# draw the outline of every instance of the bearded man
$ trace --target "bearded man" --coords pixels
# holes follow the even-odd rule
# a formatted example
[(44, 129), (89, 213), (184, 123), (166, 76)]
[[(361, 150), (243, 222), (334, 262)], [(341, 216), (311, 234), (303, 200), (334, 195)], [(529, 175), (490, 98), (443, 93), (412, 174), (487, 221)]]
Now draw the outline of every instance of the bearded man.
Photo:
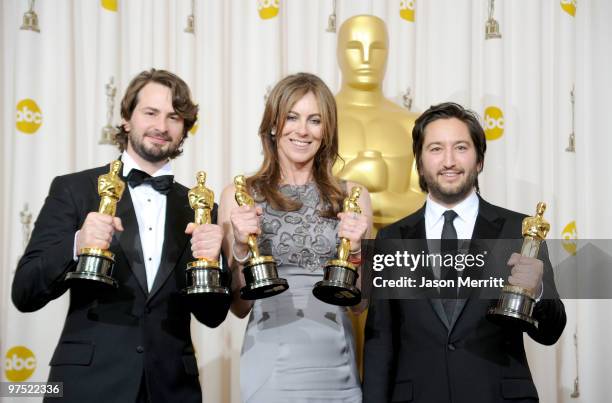
[[(180, 295), (186, 285), (185, 268), (187, 263), (195, 258), (219, 259), (223, 230), (216, 224), (195, 225), (188, 201), (188, 189), (173, 180), (170, 160), (181, 154), (184, 141), (197, 118), (198, 107), (192, 102), (189, 88), (181, 78), (167, 71), (152, 69), (141, 73), (131, 81), (121, 102), (122, 121), (116, 136), (123, 165), (121, 175), (128, 188), (116, 205), (116, 216), (99, 212), (98, 178), (109, 172), (109, 165), (54, 178), (38, 218), (28, 246), (17, 267), (12, 288), (13, 303), (23, 312), (36, 311), (71, 288), (69, 308), (61, 336), (50, 363), (49, 382), (63, 382), (63, 402), (201, 402), (202, 398), (198, 375), (198, 368), (190, 331), (191, 314), (207, 326), (217, 327), (226, 317), (230, 302), (218, 301), (213, 304), (196, 304)], [(77, 252), (85, 247), (112, 251), (115, 257), (114, 276), (117, 288), (92, 287), (92, 280), (72, 280), (72, 284), (65, 281), (66, 274), (74, 270), (77, 264)], [(213, 221), (217, 218), (214, 206)]]
[[(523, 331), (520, 327), (504, 326), (486, 319), (492, 300), (457, 289), (458, 277), (465, 274), (451, 267), (444, 270), (435, 266), (429, 275), (453, 286), (430, 290), (434, 297), (418, 299), (372, 298), (366, 324), (363, 399), (364, 403), (392, 402), (455, 403), (538, 402), (538, 395), (531, 376), (523, 343)], [(412, 135), (420, 186), (428, 196), (422, 209), (379, 231), (376, 242), (384, 243), (400, 239), (421, 240), (426, 245), (438, 243), (440, 253), (448, 249), (448, 244), (455, 243), (454, 254), (460, 240), (495, 240), (499, 244), (520, 242), (524, 215), (489, 204), (479, 195), (478, 176), (483, 168), (486, 144), (484, 131), (475, 113), (451, 102), (431, 107), (416, 120)], [(524, 288), (537, 297), (533, 315), (540, 325), (528, 331), (528, 335), (539, 344), (552, 345), (558, 340), (566, 324), (565, 311), (554, 284), (552, 267), (544, 246), (536, 259), (509, 252), (498, 265), (508, 284)]]

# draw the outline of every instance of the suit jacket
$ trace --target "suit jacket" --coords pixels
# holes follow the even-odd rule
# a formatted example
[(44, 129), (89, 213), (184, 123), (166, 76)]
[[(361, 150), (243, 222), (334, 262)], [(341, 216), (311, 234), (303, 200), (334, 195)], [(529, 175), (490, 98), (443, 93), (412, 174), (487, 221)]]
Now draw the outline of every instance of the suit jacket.
[[(523, 343), (523, 332), (519, 329), (504, 327), (487, 320), (486, 313), (493, 300), (478, 298), (460, 299), (450, 324), (446, 317), (440, 299), (372, 299), (368, 314), (365, 333), (363, 401), (367, 403), (394, 402), (452, 403), (538, 402), (538, 395), (528, 365)], [(539, 257), (544, 263), (544, 295), (534, 308), (534, 318), (539, 321), (539, 328), (527, 334), (538, 343), (552, 345), (558, 340), (565, 326), (566, 320), (565, 310), (555, 288), (552, 269), (545, 245), (542, 246)], [(520, 248), (521, 226), (524, 215), (494, 206), (481, 199), (472, 239), (516, 239)], [(424, 206), (418, 211), (378, 232), (377, 242), (392, 239), (426, 239)], [(504, 265), (506, 279), (510, 272)]]
[[(124, 231), (115, 233), (109, 250), (115, 254), (114, 276), (120, 287), (100, 289), (80, 280), (70, 291), (70, 303), (64, 327), (50, 364), (49, 381), (64, 382), (63, 402), (124, 402), (135, 401), (144, 374), (151, 402), (201, 402), (198, 367), (190, 333), (191, 314), (207, 326), (216, 327), (226, 318), (230, 300), (204, 304), (186, 300), (180, 292), (185, 286), (185, 266), (192, 258), (188, 234), (183, 233), (187, 223), (193, 220), (193, 212), (189, 206), (187, 196), (188, 189), (175, 182), (167, 197), (164, 244), (159, 268), (150, 293), (146, 285), (146, 275), (137, 221), (129, 190), (125, 191), (117, 206), (117, 216), (121, 218)], [(21, 312), (36, 311), (67, 291), (68, 285), (64, 280), (65, 274), (76, 267), (73, 257), (74, 236), (89, 212), (98, 210), (97, 177), (109, 170), (109, 165), (55, 178), (35, 225), (30, 242), (18, 265), (12, 287), (13, 302)]]

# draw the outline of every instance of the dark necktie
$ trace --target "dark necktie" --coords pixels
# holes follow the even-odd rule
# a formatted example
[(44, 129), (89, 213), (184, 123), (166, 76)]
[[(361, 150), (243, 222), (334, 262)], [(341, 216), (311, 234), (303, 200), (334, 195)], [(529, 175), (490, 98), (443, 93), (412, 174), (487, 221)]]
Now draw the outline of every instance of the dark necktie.
[(166, 195), (170, 190), (172, 186), (173, 182), (173, 175), (163, 175), (155, 177), (151, 176), (147, 173), (137, 169), (132, 169), (129, 173), (126, 179), (129, 185), (133, 188), (137, 187), (144, 183), (149, 183), (152, 187), (154, 189), (160, 193)]
[[(447, 280), (453, 280), (455, 287), (442, 287), (440, 293), (442, 298), (442, 303), (449, 323), (451, 324), (457, 300), (457, 295), (456, 288), (458, 276), (454, 266), (448, 267), (441, 267), (440, 278)], [(452, 210), (448, 210), (443, 213), (444, 219), (444, 223), (441, 236), (441, 253), (444, 261), (444, 257), (449, 254), (456, 255), (458, 247), (457, 233), (453, 224), (454, 219), (458, 216), (456, 212)]]

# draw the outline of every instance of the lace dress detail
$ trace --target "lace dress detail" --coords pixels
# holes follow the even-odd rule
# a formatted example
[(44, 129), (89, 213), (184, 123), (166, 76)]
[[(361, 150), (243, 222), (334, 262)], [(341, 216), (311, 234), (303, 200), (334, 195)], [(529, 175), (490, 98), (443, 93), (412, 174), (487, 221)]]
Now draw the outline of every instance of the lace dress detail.
[(316, 210), (319, 204), (318, 190), (315, 185), (308, 184), (303, 186), (282, 186), (280, 190), (285, 196), (301, 200), (303, 204), (300, 210), (292, 212), (287, 212), (275, 210), (266, 203), (260, 204), (264, 211), (260, 241), (262, 254), (273, 255), (279, 266), (288, 264), (302, 267), (311, 272), (320, 271), (327, 260), (335, 256), (337, 245), (336, 237), (338, 221), (334, 219), (321, 217)]

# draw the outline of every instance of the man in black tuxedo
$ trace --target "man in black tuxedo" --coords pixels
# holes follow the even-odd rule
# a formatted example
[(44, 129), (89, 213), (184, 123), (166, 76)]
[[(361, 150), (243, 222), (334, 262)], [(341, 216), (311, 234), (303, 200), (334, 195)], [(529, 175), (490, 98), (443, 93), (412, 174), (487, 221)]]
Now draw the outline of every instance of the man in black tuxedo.
[[(152, 69), (141, 73), (132, 80), (121, 103), (122, 122), (116, 140), (122, 154), (123, 176), (128, 186), (117, 206), (116, 217), (98, 213), (98, 176), (109, 172), (109, 165), (55, 178), (37, 221), (28, 246), (18, 265), (12, 287), (13, 302), (23, 313), (38, 310), (68, 290), (65, 275), (76, 267), (78, 251), (83, 247), (108, 249), (115, 254), (114, 276), (119, 288), (94, 289), (88, 280), (79, 280), (71, 286), (69, 310), (59, 342), (51, 361), (49, 381), (64, 383), (63, 402), (202, 402), (198, 369), (190, 332), (191, 314), (207, 326), (216, 327), (226, 318), (230, 299), (204, 304), (186, 300), (180, 291), (186, 286), (185, 267), (195, 257), (219, 259), (222, 229), (214, 224), (196, 226), (193, 222), (194, 213), (189, 205), (187, 188), (173, 181), (170, 160), (180, 154), (183, 143), (196, 120), (198, 107), (192, 103), (189, 88), (183, 80), (170, 72)], [(216, 204), (212, 217), (216, 222)]]
[[(492, 300), (466, 295), (452, 287), (453, 297), (445, 298), (444, 289), (432, 290), (439, 298), (417, 299), (372, 298), (366, 324), (363, 391), (364, 403), (397, 402), (452, 403), (538, 402), (538, 396), (528, 365), (523, 343), (523, 333), (519, 327), (505, 327), (488, 320), (486, 315)], [(428, 195), (425, 205), (415, 213), (385, 228), (378, 233), (377, 243), (389, 243), (391, 239), (442, 239), (440, 250), (444, 252), (444, 243), (453, 239), (492, 240), (516, 240), (520, 246), (522, 214), (491, 205), (480, 197), (477, 178), (483, 167), (486, 142), (484, 132), (475, 114), (455, 103), (445, 103), (432, 107), (417, 119), (413, 132), (413, 146), (421, 187)], [(546, 249), (542, 247), (538, 259), (525, 257), (517, 253), (506, 255), (508, 270), (504, 275), (508, 283), (528, 289), (537, 297), (533, 316), (539, 323), (538, 329), (527, 331), (530, 337), (541, 344), (552, 345), (558, 340), (566, 324), (565, 310), (555, 288), (551, 264)], [(457, 271), (452, 268), (445, 274), (440, 270), (435, 276), (439, 279), (453, 273), (457, 276)]]

